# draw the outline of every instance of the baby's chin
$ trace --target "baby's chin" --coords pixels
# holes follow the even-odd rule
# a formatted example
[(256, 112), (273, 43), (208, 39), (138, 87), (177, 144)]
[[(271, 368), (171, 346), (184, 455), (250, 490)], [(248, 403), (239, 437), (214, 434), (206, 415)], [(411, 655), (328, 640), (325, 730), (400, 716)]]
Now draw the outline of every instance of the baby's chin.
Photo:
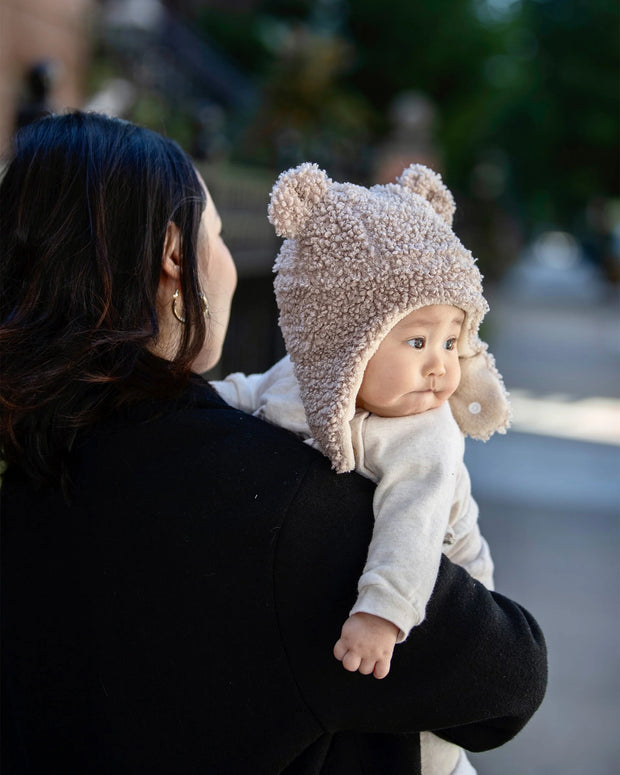
[(407, 416), (424, 413), (433, 409), (437, 409), (449, 398), (449, 394), (436, 393), (431, 391), (423, 391), (409, 393), (401, 397), (398, 401), (391, 405), (387, 406), (363, 407), (372, 413), (384, 417), (396, 417)]
[(438, 408), (447, 400), (439, 394), (430, 391), (411, 394), (411, 398), (407, 397), (408, 401), (405, 401), (403, 408), (406, 408), (407, 404), (411, 405), (409, 411), (404, 411), (402, 414), (410, 415), (415, 414), (421, 414), (427, 411)]

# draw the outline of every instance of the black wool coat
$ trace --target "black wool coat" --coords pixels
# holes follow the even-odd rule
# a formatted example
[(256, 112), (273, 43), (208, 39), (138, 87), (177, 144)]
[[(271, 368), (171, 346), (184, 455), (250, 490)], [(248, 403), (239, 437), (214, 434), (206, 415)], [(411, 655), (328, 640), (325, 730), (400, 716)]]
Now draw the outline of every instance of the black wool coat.
[(354, 598), (372, 530), (372, 483), (355, 474), (335, 475), (324, 457), (291, 434), (228, 407), (207, 384), (196, 378), (180, 401), (146, 404), (100, 425), (78, 443), (71, 472), (73, 483), (70, 506), (55, 489), (34, 490), (15, 468), (7, 471), (0, 494), (2, 530), (2, 672), (3, 774), (148, 775), (399, 775), (419, 772), (419, 731), (431, 729), (472, 751), (502, 745), (523, 727), (544, 697), (547, 657), (541, 631), (530, 615), (515, 603), (486, 589), (444, 558), (426, 619), (395, 652), (389, 677), (381, 681), (344, 670), (331, 653)]

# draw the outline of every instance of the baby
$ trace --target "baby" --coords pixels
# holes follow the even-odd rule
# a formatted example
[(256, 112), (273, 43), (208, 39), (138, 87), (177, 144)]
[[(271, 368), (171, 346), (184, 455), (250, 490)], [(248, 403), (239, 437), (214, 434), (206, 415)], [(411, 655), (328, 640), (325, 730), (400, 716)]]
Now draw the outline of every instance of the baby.
[[(333, 651), (346, 669), (386, 677), (394, 648), (421, 621), (434, 586), (442, 551), (491, 588), (493, 567), (489, 549), (477, 526), (478, 509), (470, 493), (469, 477), (463, 462), (464, 434), (485, 440), (509, 426), (510, 410), (503, 383), (477, 330), (488, 307), (482, 294), (481, 277), (471, 253), (464, 248), (452, 230), (454, 199), (437, 174), (418, 164), (405, 169), (397, 183), (366, 188), (333, 182), (316, 165), (304, 164), (281, 175), (272, 192), (269, 217), (279, 235), (286, 238), (275, 264), (275, 291), (288, 355), (265, 374), (234, 374), (213, 385), (229, 403), (300, 434), (329, 458), (337, 473), (355, 470), (377, 483), (374, 499), (375, 524), (366, 564), (358, 585), (358, 596)], [(423, 775), (461, 775), (474, 772), (462, 750), (425, 732), (422, 737)]]

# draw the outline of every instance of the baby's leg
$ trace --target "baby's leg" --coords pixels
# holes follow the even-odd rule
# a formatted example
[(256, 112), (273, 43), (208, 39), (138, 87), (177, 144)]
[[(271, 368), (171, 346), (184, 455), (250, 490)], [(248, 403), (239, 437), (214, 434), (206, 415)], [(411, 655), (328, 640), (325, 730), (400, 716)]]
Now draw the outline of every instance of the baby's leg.
[(444, 553), (452, 562), (461, 566), (474, 578), (481, 582), (490, 590), (494, 590), (493, 577), (494, 566), (488, 544), (480, 532), (478, 523), (473, 528), (453, 545), (444, 547)]
[(422, 775), (476, 775), (476, 771), (469, 761), (463, 749), (428, 732), (422, 732), (420, 736), (421, 740), (421, 769)]

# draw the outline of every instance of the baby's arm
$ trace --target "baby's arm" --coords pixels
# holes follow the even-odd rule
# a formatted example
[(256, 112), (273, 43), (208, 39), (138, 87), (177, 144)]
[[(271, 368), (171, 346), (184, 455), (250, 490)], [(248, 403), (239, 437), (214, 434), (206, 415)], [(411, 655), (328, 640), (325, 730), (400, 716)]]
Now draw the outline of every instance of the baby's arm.
[(489, 547), (480, 530), (478, 520), (478, 506), (471, 494), (471, 484), (469, 475), (464, 462), (460, 469), (455, 496), (450, 517), (450, 525), (444, 546), (444, 553), (453, 562), (460, 565), (474, 578), (482, 583), (490, 590), (494, 590), (494, 581), (493, 576), (494, 566)]
[[(387, 675), (394, 644), (406, 638), (410, 630), (424, 619), (426, 606), (434, 586), (463, 450), (463, 438), (447, 407), (420, 415), (400, 418), (382, 418), (371, 415), (364, 421), (363, 431), (355, 441), (358, 471), (378, 481), (374, 499), (375, 525), (365, 568), (358, 585), (358, 598), (335, 649), (336, 657), (352, 652), (343, 663), (345, 667), (359, 661), (361, 672), (369, 673), (368, 665), (374, 658), (375, 674)], [(355, 618), (362, 613), (374, 617), (362, 623)], [(385, 621), (393, 625), (391, 630), (374, 620)]]
[(445, 548), (444, 552), (449, 559), (462, 567), (475, 579), (481, 582), (490, 590), (494, 590), (494, 580), (493, 576), (494, 566), (489, 546), (485, 539), (481, 534), (478, 524), (475, 524), (470, 531), (453, 545)]
[(248, 413), (253, 414), (305, 437), (310, 435), (299, 391), (299, 385), (296, 379), (290, 358), (286, 356), (264, 373), (248, 375), (241, 373), (230, 374), (224, 380), (210, 382), (224, 400), (232, 406)]
[(218, 393), (227, 403), (235, 408), (250, 414), (256, 411), (260, 405), (263, 392), (269, 383), (271, 370), (264, 373), (258, 373), (249, 375), (239, 372), (232, 373), (222, 380), (210, 382)]

